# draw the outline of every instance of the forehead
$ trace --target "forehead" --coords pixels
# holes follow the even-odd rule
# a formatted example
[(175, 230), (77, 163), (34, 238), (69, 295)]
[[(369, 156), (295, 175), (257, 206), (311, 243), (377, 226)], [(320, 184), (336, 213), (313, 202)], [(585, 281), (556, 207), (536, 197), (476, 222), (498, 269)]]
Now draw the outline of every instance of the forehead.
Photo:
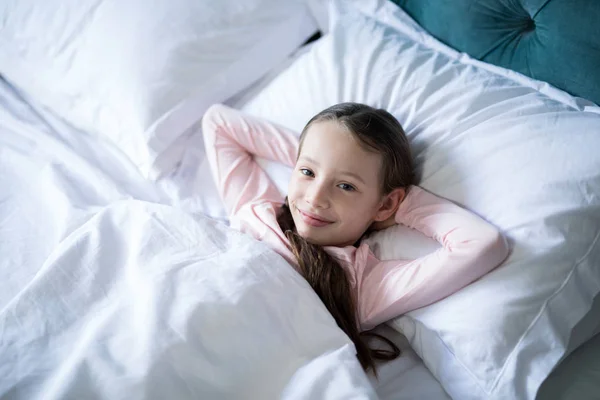
[(347, 128), (335, 121), (320, 121), (312, 124), (305, 133), (299, 155), (299, 160), (309, 158), (324, 166), (332, 170), (341, 171), (346, 171), (358, 174), (366, 180), (377, 180), (378, 178), (382, 160), (381, 155), (367, 149), (359, 142)]

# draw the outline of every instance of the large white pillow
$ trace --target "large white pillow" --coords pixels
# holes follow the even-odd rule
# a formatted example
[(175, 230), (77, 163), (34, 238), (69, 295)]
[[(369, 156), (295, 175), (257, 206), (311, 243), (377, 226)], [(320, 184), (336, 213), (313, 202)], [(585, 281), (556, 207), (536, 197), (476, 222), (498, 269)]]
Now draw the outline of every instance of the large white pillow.
[[(319, 110), (341, 101), (357, 101), (388, 109), (403, 123), (413, 147), (421, 186), (465, 206), (499, 227), (511, 243), (511, 255), (501, 267), (450, 297), (394, 320), (391, 325), (405, 334), (418, 354), (451, 396), (458, 399), (533, 399), (542, 381), (565, 355), (593, 335), (598, 324), (586, 324), (572, 330), (583, 318), (600, 320), (600, 309), (591, 307), (600, 287), (600, 109), (588, 101), (572, 97), (541, 82), (477, 62), (442, 45), (404, 20), (408, 17), (390, 3), (391, 8), (384, 23), (353, 10), (337, 10), (337, 20), (330, 33), (273, 80), (262, 84), (262, 92), (250, 98), (240, 98), (238, 104), (246, 111), (298, 130)], [(431, 249), (431, 243), (396, 227), (369, 238), (381, 258), (414, 256)]]
[(183, 133), (200, 119), (205, 109), (214, 102), (221, 102), (246, 87), (280, 62), (318, 28), (303, 0), (218, 0), (157, 0), (150, 3), (142, 0), (47, 0), (0, 1), (0, 72), (7, 80), (79, 129), (108, 138), (137, 165), (145, 176), (155, 178), (170, 171), (180, 159), (185, 143)]

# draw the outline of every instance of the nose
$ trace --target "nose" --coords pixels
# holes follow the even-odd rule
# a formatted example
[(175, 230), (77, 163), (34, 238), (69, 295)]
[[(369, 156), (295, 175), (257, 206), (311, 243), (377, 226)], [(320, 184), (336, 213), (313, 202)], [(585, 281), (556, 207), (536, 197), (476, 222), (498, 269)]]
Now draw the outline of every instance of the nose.
[(315, 208), (325, 209), (329, 207), (329, 199), (327, 187), (321, 182), (314, 180), (306, 192), (306, 202)]

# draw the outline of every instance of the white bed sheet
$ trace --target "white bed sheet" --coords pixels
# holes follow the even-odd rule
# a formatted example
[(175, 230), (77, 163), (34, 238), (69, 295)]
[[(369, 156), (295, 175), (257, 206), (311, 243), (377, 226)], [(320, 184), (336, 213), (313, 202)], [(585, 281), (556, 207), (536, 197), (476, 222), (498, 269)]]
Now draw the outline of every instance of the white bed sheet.
[(377, 380), (372, 376), (370, 376), (372, 384), (376, 389), (378, 395), (381, 400), (412, 400), (416, 399), (439, 400), (449, 400), (450, 398), (446, 393), (439, 382), (433, 376), (419, 357), (410, 346), (408, 340), (399, 332), (385, 325), (381, 325), (375, 331), (383, 335), (393, 341), (401, 349), (401, 356), (398, 358), (380, 365)]
[(578, 348), (555, 369), (541, 386), (536, 399), (539, 400), (569, 400), (573, 399), (590, 400), (595, 400), (600, 398), (600, 334), (596, 334), (593, 338), (588, 341)]

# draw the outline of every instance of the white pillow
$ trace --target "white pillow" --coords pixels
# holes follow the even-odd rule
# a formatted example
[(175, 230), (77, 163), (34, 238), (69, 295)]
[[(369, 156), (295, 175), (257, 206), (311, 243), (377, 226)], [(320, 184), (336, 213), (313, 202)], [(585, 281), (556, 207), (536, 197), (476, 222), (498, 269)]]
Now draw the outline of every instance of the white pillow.
[[(592, 327), (572, 335), (573, 327), (587, 315), (600, 313), (592, 304), (600, 288), (600, 109), (588, 101), (572, 97), (545, 84), (499, 68), (489, 68), (443, 46), (425, 34), (402, 22), (407, 17), (395, 6), (387, 18), (402, 14), (400, 19), (381, 22), (350, 9), (333, 15), (339, 19), (330, 32), (281, 74), (263, 86), (261, 93), (242, 102), (242, 109), (299, 131), (316, 112), (341, 101), (358, 101), (390, 110), (405, 127), (413, 148), (421, 186), (474, 211), (501, 229), (512, 246), (511, 256), (500, 268), (448, 298), (394, 320), (391, 325), (405, 334), (418, 354), (451, 396), (460, 399), (534, 399), (540, 384), (566, 353), (592, 336)], [(415, 256), (431, 249), (430, 244), (402, 234), (403, 226), (378, 233), (369, 239), (380, 258)], [(409, 254), (405, 241), (415, 247)], [(579, 342), (569, 347), (569, 338)]]
[(106, 137), (122, 150), (140, 169), (144, 176), (154, 178), (167, 173), (179, 162), (185, 143), (183, 133), (200, 119), (205, 109), (215, 102), (221, 102), (246, 87), (280, 62), (316, 30), (317, 26), (303, 0), (280, 1), (276, 0), (158, 0), (151, 3), (141, 0), (101, 0), (59, 1), (18, 0), (0, 3), (0, 72), (7, 80), (75, 126), (85, 131)]

